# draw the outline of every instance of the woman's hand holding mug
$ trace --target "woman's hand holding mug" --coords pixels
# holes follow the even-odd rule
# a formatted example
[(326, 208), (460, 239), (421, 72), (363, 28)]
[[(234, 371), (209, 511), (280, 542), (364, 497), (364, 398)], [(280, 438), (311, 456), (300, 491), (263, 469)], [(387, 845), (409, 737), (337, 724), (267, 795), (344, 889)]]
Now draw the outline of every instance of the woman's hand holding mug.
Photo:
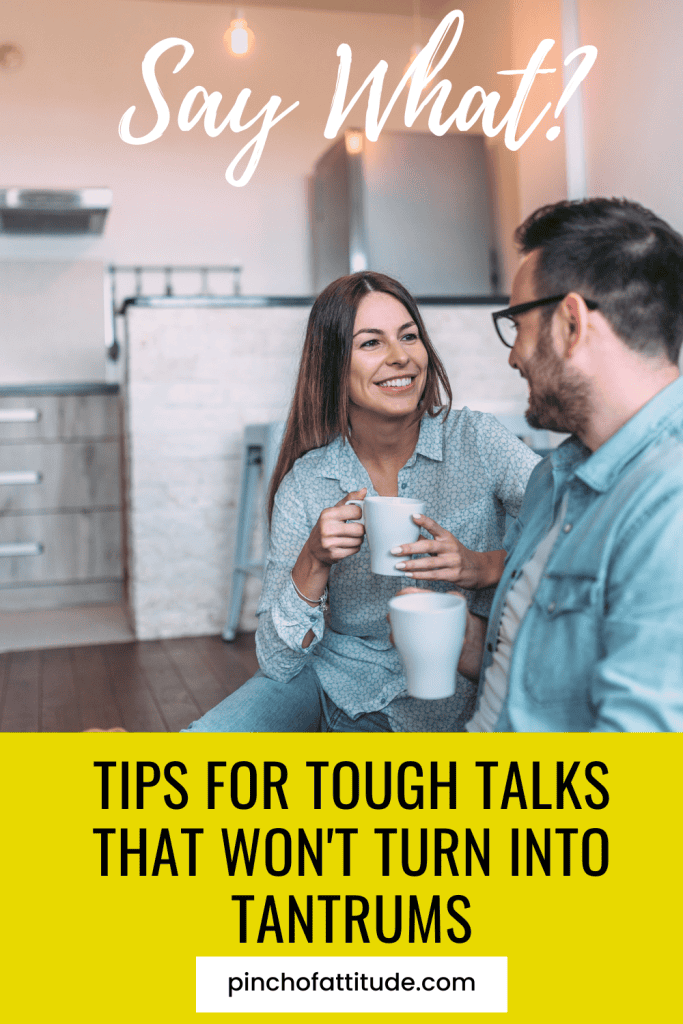
[(361, 509), (356, 505), (346, 506), (346, 502), (352, 498), (363, 499), (368, 489), (364, 488), (346, 495), (334, 506), (323, 510), (302, 549), (292, 571), (292, 578), (300, 594), (305, 594), (309, 604), (315, 604), (324, 592), (332, 565), (360, 550), (365, 532), (363, 525), (356, 520), (361, 520)]
[(316, 561), (328, 567), (359, 551), (362, 544), (365, 528), (359, 521), (362, 516), (362, 510), (356, 505), (345, 505), (351, 499), (363, 499), (368, 489), (364, 488), (346, 495), (334, 506), (323, 510), (306, 543), (305, 548)]
[(431, 534), (433, 539), (423, 538), (414, 543), (392, 548), (391, 553), (398, 556), (423, 555), (429, 556), (396, 563), (396, 568), (404, 571), (406, 578), (420, 580), (445, 580), (466, 589), (474, 590), (497, 584), (502, 574), (505, 551), (479, 552), (466, 548), (448, 531), (425, 515), (413, 515), (415, 522)]
[[(349, 499), (363, 499), (368, 489), (364, 488), (345, 495), (334, 507), (323, 509), (291, 572), (292, 580), (299, 596), (311, 606), (317, 605), (325, 593), (331, 566), (361, 549), (365, 529), (361, 523), (353, 520), (361, 520), (361, 509), (356, 505), (344, 506)], [(302, 647), (307, 649), (314, 637), (313, 631), (309, 630), (302, 642)]]

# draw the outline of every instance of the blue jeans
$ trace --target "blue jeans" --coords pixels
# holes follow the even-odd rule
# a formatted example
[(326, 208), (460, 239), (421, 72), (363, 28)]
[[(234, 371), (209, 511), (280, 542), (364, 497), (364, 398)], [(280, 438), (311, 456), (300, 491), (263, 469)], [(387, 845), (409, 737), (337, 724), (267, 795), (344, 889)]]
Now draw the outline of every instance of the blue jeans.
[(270, 679), (260, 672), (182, 732), (337, 732), (392, 732), (387, 716), (380, 712), (370, 712), (352, 720), (336, 706), (322, 689), (316, 671), (308, 664), (296, 677), (285, 683)]

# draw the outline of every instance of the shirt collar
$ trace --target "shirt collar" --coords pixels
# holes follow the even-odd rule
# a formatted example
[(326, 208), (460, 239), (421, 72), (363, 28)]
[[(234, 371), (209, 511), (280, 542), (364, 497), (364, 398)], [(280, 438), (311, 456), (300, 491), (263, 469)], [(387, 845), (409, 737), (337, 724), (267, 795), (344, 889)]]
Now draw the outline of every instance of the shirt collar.
[(574, 436), (570, 437), (551, 454), (553, 470), (568, 474), (574, 469), (574, 474), (595, 491), (602, 492), (608, 490), (628, 462), (638, 455), (649, 445), (658, 438), (669, 424), (679, 424), (683, 418), (683, 377), (679, 377), (651, 399), (608, 440), (593, 453)]
[[(339, 435), (327, 447), (321, 467), (321, 475), (327, 478), (338, 479), (343, 489), (350, 491), (368, 487), (369, 492), (374, 492), (366, 470), (356, 455), (349, 441), (344, 441)], [(443, 420), (445, 412), (433, 417), (425, 414), (420, 423), (420, 432), (414, 452), (406, 464), (406, 468), (414, 465), (418, 454), (435, 461), (443, 461)]]
[(327, 478), (338, 479), (343, 490), (347, 492), (359, 490), (364, 487), (371, 488), (368, 473), (358, 459), (349, 441), (338, 436), (327, 446), (321, 467), (321, 475)]
[(420, 425), (420, 432), (417, 444), (413, 454), (406, 464), (407, 467), (413, 465), (418, 454), (435, 461), (443, 462), (443, 423), (447, 414), (445, 410), (434, 416), (424, 413)]

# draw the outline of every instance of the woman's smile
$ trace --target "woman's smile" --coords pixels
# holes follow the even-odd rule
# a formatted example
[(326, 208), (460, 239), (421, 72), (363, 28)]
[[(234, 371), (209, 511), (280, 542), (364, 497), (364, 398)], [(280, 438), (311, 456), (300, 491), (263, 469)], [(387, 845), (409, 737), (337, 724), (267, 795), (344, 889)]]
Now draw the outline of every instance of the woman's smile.
[(414, 381), (416, 378), (412, 376), (405, 376), (407, 377), (393, 378), (377, 382), (379, 386), (386, 390), (397, 391), (404, 391), (413, 385)]

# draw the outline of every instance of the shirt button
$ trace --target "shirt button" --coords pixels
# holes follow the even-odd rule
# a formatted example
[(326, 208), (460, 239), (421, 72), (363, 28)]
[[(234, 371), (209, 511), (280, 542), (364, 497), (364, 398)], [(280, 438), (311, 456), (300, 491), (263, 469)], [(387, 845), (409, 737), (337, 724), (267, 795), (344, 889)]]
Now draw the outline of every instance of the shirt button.
[(572, 524), (570, 523), (566, 523), (563, 528), (563, 532), (566, 534), (570, 532), (572, 529)]
[(551, 602), (548, 606), (547, 611), (549, 612), (547, 613), (552, 613), (555, 609), (556, 608), (556, 604), (555, 602)]
[(400, 488), (403, 490), (405, 490), (407, 485), (406, 484), (404, 481), (402, 484), (401, 482)]

